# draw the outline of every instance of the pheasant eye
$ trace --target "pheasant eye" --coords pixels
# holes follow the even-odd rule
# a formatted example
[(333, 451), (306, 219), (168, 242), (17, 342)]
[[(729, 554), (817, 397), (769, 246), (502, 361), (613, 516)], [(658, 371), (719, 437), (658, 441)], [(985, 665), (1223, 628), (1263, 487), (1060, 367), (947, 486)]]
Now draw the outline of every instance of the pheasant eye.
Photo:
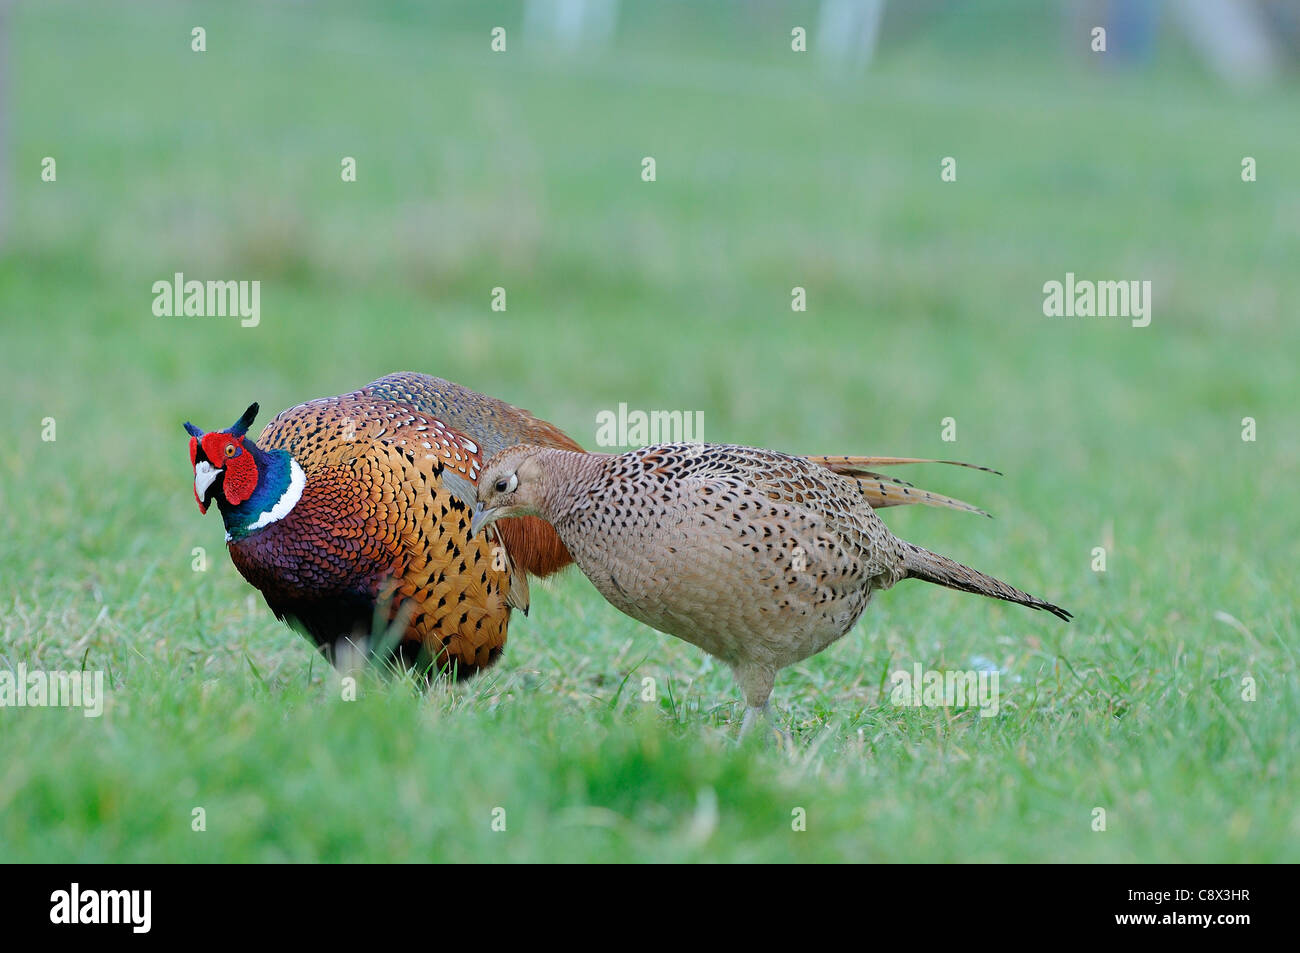
[(495, 485), (495, 492), (502, 493), (506, 492), (507, 486), (507, 481), (504, 479), (498, 481)]
[(229, 458), (234, 457), (236, 453), (236, 447), (232, 444), (227, 444), (224, 452), (226, 457)]

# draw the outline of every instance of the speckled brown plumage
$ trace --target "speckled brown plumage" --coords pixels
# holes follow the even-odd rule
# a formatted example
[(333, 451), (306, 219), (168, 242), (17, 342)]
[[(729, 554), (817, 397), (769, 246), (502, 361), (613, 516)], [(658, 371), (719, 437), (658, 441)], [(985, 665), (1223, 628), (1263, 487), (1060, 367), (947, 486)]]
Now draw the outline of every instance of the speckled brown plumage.
[(466, 676), (494, 663), (505, 645), (511, 606), (528, 609), (527, 573), (545, 577), (572, 559), (551, 527), (533, 517), (500, 524), (508, 561), (502, 561), (496, 536), (468, 538), (469, 509), (485, 456), (522, 440), (578, 450), (577, 444), (551, 425), (519, 409), (441, 379), (411, 372), (386, 376), (353, 393), (311, 401), (278, 414), (256, 440), (262, 451), (285, 450), (301, 465), (307, 479), (299, 501), (285, 517), (229, 544), (233, 561), (245, 578), (262, 592), (276, 615), (297, 623), (331, 656), (338, 640), (368, 636), (376, 626), (397, 620), (398, 657)]
[(523, 446), (508, 449), (489, 459), (479, 484), (475, 527), (491, 525), (494, 518), (532, 512), (550, 522), (594, 586), (618, 609), (654, 628), (693, 643), (732, 666), (749, 706), (746, 722), (766, 706), (777, 670), (817, 653), (850, 631), (874, 593), (911, 577), (1044, 609), (1068, 620), (1065, 610), (894, 536), (871, 508), (879, 475), (862, 473), (862, 458), (802, 458), (762, 449), (725, 445), (679, 444), (647, 447), (620, 455), (586, 454)]

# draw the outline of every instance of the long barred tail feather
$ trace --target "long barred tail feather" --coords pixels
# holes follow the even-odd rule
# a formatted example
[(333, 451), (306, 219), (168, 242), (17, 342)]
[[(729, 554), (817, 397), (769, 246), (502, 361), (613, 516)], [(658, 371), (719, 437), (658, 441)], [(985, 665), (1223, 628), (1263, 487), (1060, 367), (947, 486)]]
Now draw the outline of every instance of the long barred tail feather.
[(904, 565), (908, 577), (918, 579), (960, 591), (981, 595), (1048, 611), (1065, 621), (1070, 621), (1072, 614), (1058, 606), (1024, 592), (983, 573), (948, 558), (903, 541), (904, 555)]

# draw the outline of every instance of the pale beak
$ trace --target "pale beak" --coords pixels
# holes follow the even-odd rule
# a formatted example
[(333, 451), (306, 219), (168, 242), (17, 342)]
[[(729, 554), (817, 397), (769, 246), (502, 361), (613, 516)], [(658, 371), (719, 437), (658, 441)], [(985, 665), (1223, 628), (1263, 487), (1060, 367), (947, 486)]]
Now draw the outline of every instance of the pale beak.
[(194, 471), (195, 491), (197, 499), (202, 503), (209, 488), (221, 471), (213, 467), (207, 460), (198, 461)]
[(469, 533), (470, 538), (476, 536), (481, 529), (495, 520), (496, 516), (496, 509), (485, 509), (482, 502), (478, 502), (473, 512), (470, 524)]

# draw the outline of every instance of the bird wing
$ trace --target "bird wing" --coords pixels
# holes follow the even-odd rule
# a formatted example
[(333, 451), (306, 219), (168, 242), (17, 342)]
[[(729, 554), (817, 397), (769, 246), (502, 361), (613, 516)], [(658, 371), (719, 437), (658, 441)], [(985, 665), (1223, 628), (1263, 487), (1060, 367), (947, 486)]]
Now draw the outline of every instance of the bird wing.
[(484, 460), (508, 446), (525, 443), (577, 451), (583, 449), (559, 429), (522, 409), (441, 378), (413, 372), (397, 372), (377, 379), (357, 392), (373, 399), (396, 402), (442, 421), (448, 427), (474, 438), (479, 444)]
[(730, 490), (740, 487), (756, 491), (769, 500), (790, 505), (810, 515), (837, 538), (839, 544), (858, 553), (885, 552), (883, 544), (890, 534), (872, 510), (868, 496), (860, 482), (842, 477), (808, 459), (770, 450), (730, 445), (678, 444), (644, 448), (632, 454), (649, 477), (661, 472), (666, 480), (679, 480), (693, 485), (703, 494), (725, 500)]
[(863, 456), (817, 456), (795, 457), (774, 451), (726, 445), (707, 445), (707, 454), (698, 452), (706, 445), (694, 444), (667, 445), (680, 471), (703, 475), (731, 473), (753, 481), (757, 485), (770, 484), (768, 488), (782, 494), (789, 492), (791, 501), (800, 501), (799, 483), (808, 479), (810, 470), (792, 461), (804, 461), (854, 481), (860, 493), (874, 509), (900, 505), (921, 504), (947, 508), (989, 516), (985, 511), (964, 501), (919, 488), (906, 481), (878, 473), (870, 467), (917, 463), (942, 463), (996, 473), (988, 468), (952, 461), (897, 457)]

